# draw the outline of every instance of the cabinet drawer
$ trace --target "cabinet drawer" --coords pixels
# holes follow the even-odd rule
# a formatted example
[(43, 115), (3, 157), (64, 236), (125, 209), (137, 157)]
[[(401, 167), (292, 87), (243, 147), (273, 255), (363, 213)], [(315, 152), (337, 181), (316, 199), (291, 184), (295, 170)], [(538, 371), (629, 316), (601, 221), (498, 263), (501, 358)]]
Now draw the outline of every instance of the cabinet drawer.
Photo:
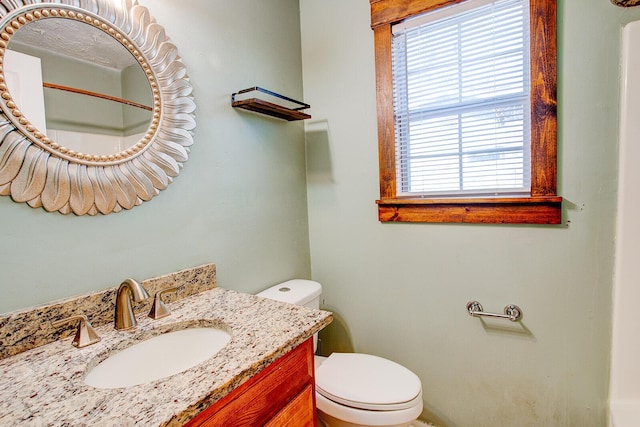
[(288, 404), (273, 418), (263, 427), (315, 427), (316, 423), (315, 416), (313, 388), (310, 384), (305, 389)]
[[(308, 340), (295, 349), (278, 359), (260, 373), (250, 379), (235, 390), (202, 412), (187, 423), (188, 427), (202, 426), (241, 427), (254, 427), (264, 425), (292, 400), (297, 397), (307, 386), (311, 387), (313, 399), (313, 347), (312, 340)], [(313, 402), (312, 400), (311, 414), (313, 418)]]

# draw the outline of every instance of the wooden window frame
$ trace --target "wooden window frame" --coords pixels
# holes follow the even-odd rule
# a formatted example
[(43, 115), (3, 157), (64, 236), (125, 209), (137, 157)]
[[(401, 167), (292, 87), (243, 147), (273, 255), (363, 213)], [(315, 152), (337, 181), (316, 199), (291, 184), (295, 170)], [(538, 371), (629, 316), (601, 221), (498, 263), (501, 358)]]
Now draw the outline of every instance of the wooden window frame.
[(562, 219), (562, 198), (556, 195), (557, 122), (556, 67), (556, 0), (530, 0), (531, 92), (531, 193), (529, 197), (457, 198), (397, 197), (392, 64), (392, 25), (417, 15), (442, 7), (466, 1), (462, 0), (370, 0), (371, 14), (371, 27), (374, 31), (379, 155), (380, 199), (376, 201), (380, 222), (486, 223), (543, 224), (560, 224)]

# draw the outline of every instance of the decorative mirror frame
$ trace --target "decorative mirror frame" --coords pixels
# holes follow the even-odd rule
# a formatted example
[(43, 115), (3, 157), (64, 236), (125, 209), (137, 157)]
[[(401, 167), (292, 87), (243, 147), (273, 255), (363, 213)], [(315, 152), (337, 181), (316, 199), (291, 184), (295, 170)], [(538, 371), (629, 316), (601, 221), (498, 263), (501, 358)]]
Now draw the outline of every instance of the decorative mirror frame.
[[(133, 208), (152, 198), (172, 182), (188, 158), (189, 148), (193, 143), (193, 130), (195, 126), (195, 105), (192, 95), (192, 87), (176, 47), (165, 34), (163, 27), (156, 23), (146, 7), (137, 4), (137, 0), (56, 0), (36, 2), (32, 0), (0, 0), (0, 195), (9, 196), (16, 202), (23, 202), (34, 208), (44, 208), (47, 212), (73, 213), (77, 215), (107, 214)], [(98, 28), (118, 41), (135, 57), (147, 76), (153, 96), (153, 109), (151, 123), (143, 138), (131, 148), (114, 155), (95, 155), (78, 153), (57, 144), (37, 129), (24, 117), (11, 97), (5, 82), (3, 63), (5, 51), (13, 34), (20, 28), (30, 22), (53, 17), (81, 21)]]
[(611, 2), (615, 5), (623, 7), (631, 7), (640, 5), (640, 0), (611, 0)]

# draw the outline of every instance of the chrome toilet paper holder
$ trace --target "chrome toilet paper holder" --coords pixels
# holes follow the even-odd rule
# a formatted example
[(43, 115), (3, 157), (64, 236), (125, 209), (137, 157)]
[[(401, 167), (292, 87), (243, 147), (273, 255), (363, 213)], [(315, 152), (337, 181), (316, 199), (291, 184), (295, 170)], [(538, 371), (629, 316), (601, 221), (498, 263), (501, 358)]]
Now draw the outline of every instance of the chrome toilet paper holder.
[(492, 313), (488, 312), (484, 312), (481, 304), (477, 301), (469, 301), (466, 306), (467, 311), (471, 316), (476, 317), (481, 316), (507, 319), (513, 322), (519, 321), (522, 316), (522, 311), (517, 305), (511, 304), (507, 305), (504, 309), (504, 314)]

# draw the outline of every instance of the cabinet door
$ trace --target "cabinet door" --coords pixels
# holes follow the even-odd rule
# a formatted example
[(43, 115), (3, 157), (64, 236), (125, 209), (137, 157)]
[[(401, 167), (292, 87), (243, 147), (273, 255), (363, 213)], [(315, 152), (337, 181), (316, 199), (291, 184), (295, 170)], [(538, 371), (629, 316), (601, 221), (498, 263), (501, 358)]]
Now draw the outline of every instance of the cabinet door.
[[(303, 391), (307, 386), (312, 388), (311, 398), (313, 399), (314, 384), (313, 359), (313, 344), (311, 338), (274, 362), (269, 366), (232, 392), (210, 407), (206, 409), (187, 423), (187, 427), (203, 426), (212, 427), (252, 427), (261, 426), (268, 422)], [(315, 415), (313, 400), (309, 408), (310, 417)], [(302, 411), (302, 406), (298, 404), (296, 411)]]
[(304, 390), (279, 412), (276, 416), (266, 423), (264, 427), (315, 427), (313, 386), (308, 385)]

